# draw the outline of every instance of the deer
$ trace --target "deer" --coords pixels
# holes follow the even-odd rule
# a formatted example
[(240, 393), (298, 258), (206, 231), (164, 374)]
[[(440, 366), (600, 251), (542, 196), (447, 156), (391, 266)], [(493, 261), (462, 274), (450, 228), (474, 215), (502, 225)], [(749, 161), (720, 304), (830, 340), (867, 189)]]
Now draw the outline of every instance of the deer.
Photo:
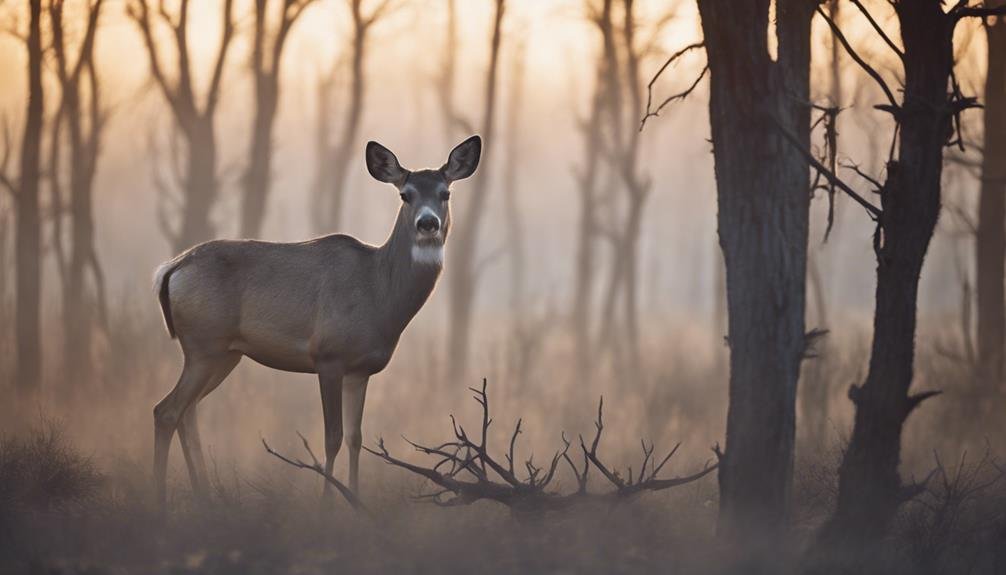
[[(358, 494), (362, 417), (369, 378), (385, 369), (397, 347), (402, 332), (432, 294), (443, 266), (445, 242), (451, 226), (450, 199), (452, 183), (470, 177), (477, 169), (482, 151), (482, 139), (477, 134), (456, 145), (441, 168), (407, 171), (389, 149), (371, 140), (366, 146), (365, 163), (371, 177), (396, 187), (402, 199), (393, 228), (383, 246), (371, 246), (347, 235), (333, 234), (295, 243), (278, 243), (247, 239), (209, 241), (190, 248), (156, 268), (153, 285), (169, 336), (179, 342), (184, 364), (175, 387), (154, 406), (154, 479), (158, 508), (165, 510), (167, 465), (170, 446), (177, 431), (194, 494), (205, 499), (207, 475), (197, 422), (197, 404), (225, 380), (244, 356), (271, 369), (318, 375), (324, 424), (325, 472), (330, 475), (344, 439), (349, 453), (349, 490)], [(326, 481), (324, 494), (329, 496), (330, 484)]]

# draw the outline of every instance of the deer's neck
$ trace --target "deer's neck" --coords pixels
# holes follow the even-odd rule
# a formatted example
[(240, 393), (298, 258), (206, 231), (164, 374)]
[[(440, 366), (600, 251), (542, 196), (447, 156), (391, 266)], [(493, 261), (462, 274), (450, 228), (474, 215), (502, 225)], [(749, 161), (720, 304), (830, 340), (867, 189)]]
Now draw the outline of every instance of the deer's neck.
[(389, 332), (400, 333), (419, 310), (432, 292), (442, 269), (442, 259), (434, 257), (429, 248), (420, 248), (415, 243), (412, 224), (404, 210), (400, 210), (393, 230), (387, 241), (378, 249), (378, 279), (384, 284), (382, 292), (384, 296), (381, 308), (383, 318)]

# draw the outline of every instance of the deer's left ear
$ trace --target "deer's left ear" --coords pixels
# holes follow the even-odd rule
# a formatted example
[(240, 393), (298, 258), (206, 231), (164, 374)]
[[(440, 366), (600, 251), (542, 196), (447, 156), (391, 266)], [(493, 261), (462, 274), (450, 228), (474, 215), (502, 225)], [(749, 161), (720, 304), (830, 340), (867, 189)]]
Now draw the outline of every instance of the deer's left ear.
[(479, 163), (482, 149), (482, 141), (479, 135), (474, 135), (458, 145), (452, 150), (446, 163), (440, 169), (446, 180), (451, 182), (469, 177), (474, 173)]
[(370, 140), (367, 145), (365, 157), (368, 170), (371, 175), (379, 181), (400, 186), (404, 183), (410, 171), (403, 168), (396, 157), (390, 150), (378, 143)]

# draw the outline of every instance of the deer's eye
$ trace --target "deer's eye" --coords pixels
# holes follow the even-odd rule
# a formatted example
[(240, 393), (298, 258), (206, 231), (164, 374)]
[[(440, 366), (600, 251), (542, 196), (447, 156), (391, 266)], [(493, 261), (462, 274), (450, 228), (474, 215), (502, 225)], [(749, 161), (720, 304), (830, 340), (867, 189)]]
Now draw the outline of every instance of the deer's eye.
[(409, 192), (402, 191), (404, 192), (400, 192), (400, 196), (403, 202), (408, 203), (409, 203), (409, 199), (410, 197), (408, 193)]
[(451, 195), (450, 192), (445, 190), (440, 192), (440, 200), (445, 201), (449, 200)]

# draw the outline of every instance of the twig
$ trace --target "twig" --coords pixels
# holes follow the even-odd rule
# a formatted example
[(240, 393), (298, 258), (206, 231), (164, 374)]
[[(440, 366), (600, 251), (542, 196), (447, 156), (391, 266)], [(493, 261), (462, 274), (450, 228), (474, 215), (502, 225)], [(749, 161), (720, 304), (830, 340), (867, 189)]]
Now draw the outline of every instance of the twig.
[(298, 459), (291, 459), (272, 449), (263, 437), (261, 439), (262, 443), (267, 452), (277, 458), (291, 466), (312, 471), (323, 477), (327, 482), (336, 488), (339, 492), (354, 509), (369, 516), (370, 514), (368, 510), (355, 494), (344, 484), (330, 474), (326, 472), (312, 450), (306, 438), (298, 432), (298, 435), (303, 443), (305, 450), (311, 458), (312, 462), (310, 464)]

